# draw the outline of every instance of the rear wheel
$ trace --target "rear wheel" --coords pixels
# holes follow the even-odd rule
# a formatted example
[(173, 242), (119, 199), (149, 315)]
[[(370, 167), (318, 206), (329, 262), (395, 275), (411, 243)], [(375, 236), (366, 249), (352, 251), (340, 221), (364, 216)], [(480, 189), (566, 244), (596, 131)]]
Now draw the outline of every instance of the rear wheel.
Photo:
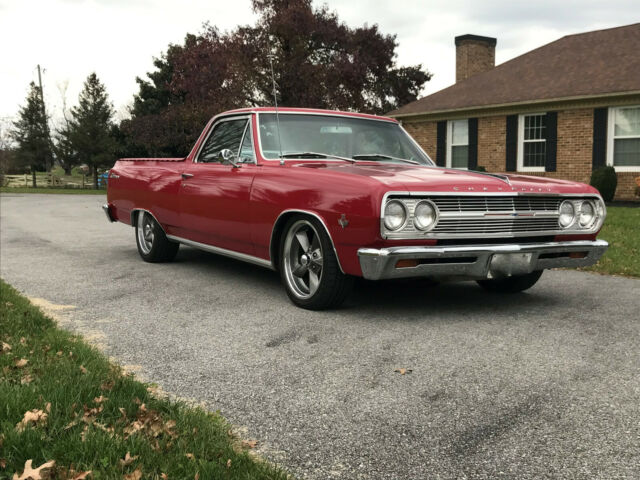
[(137, 215), (137, 219), (135, 229), (137, 248), (140, 255), (144, 261), (153, 263), (160, 262), (167, 262), (174, 259), (179, 249), (179, 243), (169, 241), (164, 232), (153, 216), (146, 212), (140, 211)]
[(538, 281), (544, 270), (538, 270), (527, 274), (519, 275), (515, 275), (508, 277), (476, 281), (480, 286), (486, 290), (499, 293), (517, 293), (529, 289)]
[(345, 299), (353, 286), (353, 277), (343, 274), (340, 269), (332, 244), (322, 225), (317, 219), (297, 216), (287, 222), (281, 242), (280, 255), (280, 267), (281, 277), (289, 297), (293, 303), (303, 308), (314, 310), (319, 310), (339, 306)]

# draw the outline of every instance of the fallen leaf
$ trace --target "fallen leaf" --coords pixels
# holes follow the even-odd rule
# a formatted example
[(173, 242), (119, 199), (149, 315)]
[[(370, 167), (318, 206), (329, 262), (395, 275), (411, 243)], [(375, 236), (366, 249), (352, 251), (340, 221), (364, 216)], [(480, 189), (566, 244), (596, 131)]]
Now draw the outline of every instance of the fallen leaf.
[(94, 403), (98, 403), (99, 404), (109, 399), (107, 398), (109, 397), (105, 397), (101, 395), (102, 396), (96, 397), (94, 399)]
[(0, 353), (2, 353), (10, 351), (13, 348), (8, 343), (2, 342), (0, 345)]
[(23, 418), (16, 426), (16, 431), (20, 432), (24, 431), (27, 427), (32, 426), (37, 426), (46, 423), (48, 415), (42, 410), (34, 409), (25, 413)]
[(2, 458), (0, 458), (0, 468), (5, 469), (6, 467), (6, 459)]
[(196, 472), (195, 476), (194, 474), (194, 480), (199, 480), (200, 477), (199, 472)]
[[(84, 480), (88, 477), (87, 476), (92, 474), (92, 471), (84, 471), (86, 472), (81, 472), (79, 473), (70, 480)], [(77, 472), (72, 472), (75, 473)]]
[(45, 407), (46, 412), (50, 413), (51, 409), (51, 404), (52, 403), (48, 402)]
[(129, 474), (125, 474), (123, 478), (126, 480), (140, 480), (142, 477), (142, 471), (138, 468)]
[(5, 305), (8, 307), (12, 307), (13, 305), (13, 303), (11, 302), (7, 302), (9, 301), (5, 302)]
[(57, 352), (56, 353), (57, 356), (62, 356), (63, 354), (63, 352), (61, 351), (59, 351)]
[(51, 468), (55, 465), (55, 461), (52, 460), (43, 464), (37, 468), (32, 468), (32, 460), (30, 459), (25, 462), (24, 471), (19, 477), (16, 472), (13, 477), (13, 480), (41, 480), (43, 477), (40, 475), (43, 474), (42, 470)]
[(185, 456), (189, 459), (194, 460), (195, 458), (193, 454), (191, 453), (186, 453)]
[(88, 372), (86, 368), (85, 367), (81, 365), (80, 367), (79, 367), (82, 373), (85, 374)]
[(403, 368), (399, 368), (394, 370), (394, 372), (400, 373), (402, 375), (409, 374), (407, 373), (412, 373), (412, 369)]
[(161, 473), (160, 477), (162, 478), (160, 479), (167, 480), (168, 480), (168, 475), (165, 473)]
[(231, 459), (228, 459), (226, 463), (227, 468), (230, 468), (232, 463)]
[(25, 337), (21, 337), (19, 341), (21, 345), (25, 346), (27, 343), (27, 342)]
[(21, 384), (24, 385), (31, 383), (33, 379), (31, 375), (29, 374), (25, 374), (21, 379)]
[(134, 456), (130, 456), (130, 452), (126, 452), (124, 459), (119, 460), (121, 466), (124, 467), (129, 465), (139, 458), (139, 456), (138, 455)]
[(254, 448), (257, 446), (258, 442), (257, 440), (243, 440), (242, 443), (243, 446), (249, 448)]
[(25, 367), (28, 363), (28, 360), (23, 358), (15, 361), (15, 365), (17, 368), (21, 368)]
[(103, 382), (100, 387), (102, 391), (108, 391), (112, 390), (115, 384), (115, 382), (113, 381), (106, 381), (108, 382)]

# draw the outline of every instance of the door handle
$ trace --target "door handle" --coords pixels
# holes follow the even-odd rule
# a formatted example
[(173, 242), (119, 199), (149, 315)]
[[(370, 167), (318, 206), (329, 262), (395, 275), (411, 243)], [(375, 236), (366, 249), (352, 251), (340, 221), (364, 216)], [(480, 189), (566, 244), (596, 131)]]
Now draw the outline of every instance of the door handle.
[(185, 178), (185, 180), (190, 178), (193, 177), (193, 174), (187, 173), (182, 173), (181, 175), (184, 180)]

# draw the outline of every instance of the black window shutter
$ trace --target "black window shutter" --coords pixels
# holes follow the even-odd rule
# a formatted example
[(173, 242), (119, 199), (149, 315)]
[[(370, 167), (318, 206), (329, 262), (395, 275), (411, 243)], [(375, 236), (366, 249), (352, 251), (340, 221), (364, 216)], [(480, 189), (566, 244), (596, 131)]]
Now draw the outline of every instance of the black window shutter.
[(557, 145), (557, 112), (547, 112), (546, 117), (546, 147), (545, 170), (547, 172), (552, 172), (556, 171)]
[(468, 121), (468, 140), (469, 144), (468, 149), (468, 170), (476, 170), (478, 165), (478, 118), (469, 118)]
[(594, 109), (593, 136), (592, 165), (593, 170), (606, 165), (607, 128), (608, 118), (608, 107), (598, 108)]
[(446, 165), (446, 145), (447, 123), (446, 121), (439, 121), (437, 124), (437, 134), (436, 157), (436, 165), (443, 167)]
[(506, 117), (506, 171), (517, 171), (517, 155), (518, 123), (518, 115), (511, 115)]

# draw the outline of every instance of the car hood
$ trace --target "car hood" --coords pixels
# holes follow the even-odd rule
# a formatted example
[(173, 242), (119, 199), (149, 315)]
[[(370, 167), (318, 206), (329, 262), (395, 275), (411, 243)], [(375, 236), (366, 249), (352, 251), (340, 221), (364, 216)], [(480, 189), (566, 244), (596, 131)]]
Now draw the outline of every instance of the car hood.
[(304, 168), (325, 169), (340, 174), (364, 177), (377, 181), (387, 186), (390, 191), (439, 192), (504, 192), (511, 191), (537, 193), (598, 193), (594, 188), (581, 183), (544, 177), (513, 174), (493, 174), (445, 168), (384, 163), (363, 162), (354, 164), (331, 162), (303, 162), (293, 166)]

